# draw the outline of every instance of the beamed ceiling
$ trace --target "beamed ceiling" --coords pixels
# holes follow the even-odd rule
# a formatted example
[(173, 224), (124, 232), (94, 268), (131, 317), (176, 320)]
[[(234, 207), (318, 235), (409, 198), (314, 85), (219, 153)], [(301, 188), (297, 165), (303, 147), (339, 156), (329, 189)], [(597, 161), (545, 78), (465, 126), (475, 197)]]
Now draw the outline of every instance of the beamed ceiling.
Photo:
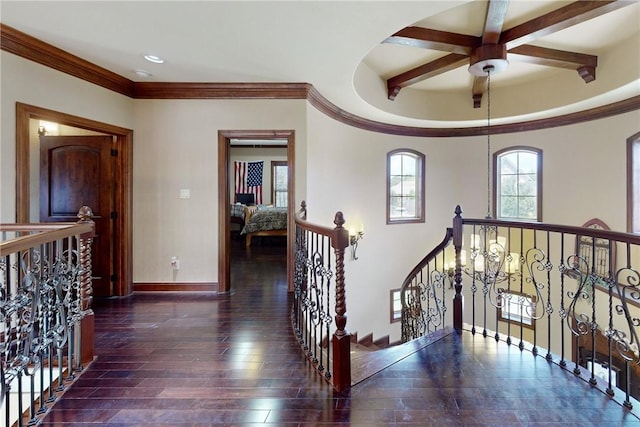
[[(468, 66), (502, 58), (509, 63), (505, 70), (491, 73), (491, 113), (495, 123), (526, 130), (527, 124), (556, 118), (555, 123), (570, 123), (574, 115), (618, 105), (618, 112), (640, 108), (640, 5), (637, 0), (599, 1), (508, 0), (476, 1), (292, 1), (98, 2), (18, 1), (2, 0), (2, 49), (137, 98), (308, 98), (318, 109), (356, 125), (407, 134), (439, 134), (438, 129), (468, 129), (482, 126), (486, 119), (488, 75), (471, 75)], [(147, 63), (142, 56), (150, 52), (166, 59), (163, 65)], [(133, 71), (145, 70), (152, 75), (144, 78)], [(433, 129), (432, 133), (419, 133), (415, 129)]]

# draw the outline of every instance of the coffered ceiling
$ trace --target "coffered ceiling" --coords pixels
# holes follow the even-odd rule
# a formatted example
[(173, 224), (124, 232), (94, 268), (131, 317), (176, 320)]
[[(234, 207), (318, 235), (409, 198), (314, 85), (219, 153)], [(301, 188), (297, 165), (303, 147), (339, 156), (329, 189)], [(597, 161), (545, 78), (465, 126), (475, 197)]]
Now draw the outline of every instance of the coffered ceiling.
[[(482, 125), (486, 117), (487, 76), (472, 76), (467, 67), (476, 60), (494, 59), (502, 47), (509, 67), (490, 76), (492, 115), (497, 123), (511, 123), (563, 115), (640, 96), (640, 5), (639, 1), (578, 1), (522, 0), (500, 1), (211, 1), (1, 1), (0, 21), (7, 25), (135, 82), (248, 82), (309, 83), (332, 104), (350, 114), (378, 122), (419, 127), (468, 127)], [(143, 54), (162, 56), (166, 63), (155, 64), (145, 61)]]

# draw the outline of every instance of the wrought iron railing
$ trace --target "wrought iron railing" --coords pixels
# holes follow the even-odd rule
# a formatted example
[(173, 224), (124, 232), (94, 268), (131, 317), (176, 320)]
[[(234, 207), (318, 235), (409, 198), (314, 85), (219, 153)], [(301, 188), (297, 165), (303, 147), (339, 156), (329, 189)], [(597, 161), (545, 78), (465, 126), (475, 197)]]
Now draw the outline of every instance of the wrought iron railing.
[(33, 425), (65, 388), (65, 384), (73, 380), (86, 362), (93, 358), (93, 339), (91, 301), (91, 242), (94, 231), (91, 210), (84, 206), (78, 214), (79, 223), (1, 224), (2, 240), (0, 247), (0, 392), (2, 398), (2, 425)]
[(344, 265), (344, 254), (349, 242), (348, 230), (343, 227), (345, 221), (341, 212), (337, 212), (334, 220), (335, 228), (323, 227), (306, 222), (306, 204), (302, 201), (302, 207), (295, 220), (295, 249), (294, 298), (291, 315), (293, 329), (305, 354), (316, 370), (331, 383), (336, 390), (341, 391), (347, 390), (351, 386), (350, 335), (346, 330), (346, 311)]
[(640, 308), (640, 235), (616, 232), (597, 228), (574, 227), (537, 223), (462, 218), (460, 207), (457, 207), (452, 227), (447, 230), (444, 240), (415, 267), (404, 281), (401, 290), (402, 314), (402, 341), (408, 341), (448, 326), (460, 332), (464, 329), (515, 345), (575, 373), (631, 409), (640, 396), (640, 354), (639, 350)]

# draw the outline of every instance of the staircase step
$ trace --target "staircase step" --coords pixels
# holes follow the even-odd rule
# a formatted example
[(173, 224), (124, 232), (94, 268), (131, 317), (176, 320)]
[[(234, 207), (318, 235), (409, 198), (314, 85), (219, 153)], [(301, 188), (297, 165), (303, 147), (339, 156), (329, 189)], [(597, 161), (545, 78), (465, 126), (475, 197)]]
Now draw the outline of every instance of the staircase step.
[(363, 350), (354, 352), (351, 358), (352, 386), (370, 377), (427, 346), (440, 340), (449, 334), (456, 333), (450, 326), (426, 336), (401, 344), (376, 351), (367, 351)]
[(358, 344), (362, 345), (363, 346), (369, 346), (373, 345), (373, 334), (371, 333), (369, 333), (362, 338), (358, 340)]
[(373, 345), (379, 348), (388, 348), (389, 346), (389, 342), (390, 340), (388, 335), (387, 335), (378, 339), (373, 342)]

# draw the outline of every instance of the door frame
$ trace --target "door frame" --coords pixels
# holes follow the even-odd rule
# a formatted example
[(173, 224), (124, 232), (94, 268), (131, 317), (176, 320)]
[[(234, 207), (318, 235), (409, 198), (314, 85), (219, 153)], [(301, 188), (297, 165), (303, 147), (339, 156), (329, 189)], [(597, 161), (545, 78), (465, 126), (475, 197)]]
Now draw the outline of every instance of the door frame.
[(288, 189), (288, 201), (287, 250), (287, 285), (290, 292), (292, 290), (293, 276), (293, 261), (295, 240), (294, 235), (294, 223), (292, 219), (295, 212), (295, 131), (291, 130), (218, 130), (218, 236), (218, 292), (230, 292), (230, 280), (230, 180), (231, 173), (230, 158), (230, 149), (231, 139), (241, 139), (262, 140), (287, 139)]
[(114, 296), (125, 296), (132, 293), (132, 176), (133, 130), (128, 129), (44, 108), (17, 102), (16, 107), (16, 222), (21, 223), (30, 223), (30, 119), (43, 120), (115, 136), (115, 144), (117, 151), (114, 174), (116, 178), (115, 185), (114, 208), (117, 213), (117, 219), (114, 225), (114, 242), (115, 248), (113, 273), (116, 277), (113, 287)]

